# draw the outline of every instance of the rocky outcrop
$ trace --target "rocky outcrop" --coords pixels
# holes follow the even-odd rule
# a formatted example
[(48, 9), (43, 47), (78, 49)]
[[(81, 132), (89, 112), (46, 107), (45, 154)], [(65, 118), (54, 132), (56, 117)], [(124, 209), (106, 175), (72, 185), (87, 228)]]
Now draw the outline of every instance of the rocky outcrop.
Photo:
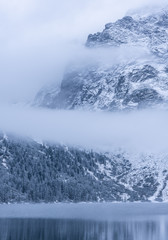
[[(113, 23), (106, 24), (104, 29), (101, 33), (91, 34), (89, 36), (86, 44), (87, 48), (115, 48), (119, 49), (124, 45), (123, 52), (133, 47), (145, 48), (150, 53), (150, 57), (142, 56), (140, 58), (124, 59), (116, 63), (113, 58), (111, 63), (105, 64), (101, 63), (79, 68), (73, 66), (73, 70), (70, 70), (64, 74), (60, 88), (52, 88), (47, 90), (39, 91), (36, 97), (35, 105), (52, 108), (75, 109), (102, 110), (110, 111), (119, 110), (125, 110), (156, 107), (161, 105), (166, 107), (168, 99), (168, 85), (167, 58), (168, 48), (167, 44), (168, 36), (167, 26), (168, 12), (160, 12), (158, 13), (144, 17), (134, 18), (130, 16), (127, 16)], [(132, 51), (137, 51), (133, 48)]]

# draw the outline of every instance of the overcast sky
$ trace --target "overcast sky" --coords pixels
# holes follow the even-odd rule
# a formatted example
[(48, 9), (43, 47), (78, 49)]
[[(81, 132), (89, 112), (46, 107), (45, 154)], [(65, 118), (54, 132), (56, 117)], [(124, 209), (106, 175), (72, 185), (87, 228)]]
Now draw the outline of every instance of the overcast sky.
[(0, 0), (0, 88), (0, 101), (16, 102), (24, 100), (30, 100), (42, 86), (44, 84), (60, 80), (65, 66), (85, 42), (89, 33), (92, 33), (103, 30), (104, 25), (108, 22), (114, 21), (119, 18), (123, 17), (130, 9), (142, 8), (146, 10), (146, 5), (150, 8), (157, 7), (161, 7), (165, 1), (147, 0), (72, 0), (22, 0)]

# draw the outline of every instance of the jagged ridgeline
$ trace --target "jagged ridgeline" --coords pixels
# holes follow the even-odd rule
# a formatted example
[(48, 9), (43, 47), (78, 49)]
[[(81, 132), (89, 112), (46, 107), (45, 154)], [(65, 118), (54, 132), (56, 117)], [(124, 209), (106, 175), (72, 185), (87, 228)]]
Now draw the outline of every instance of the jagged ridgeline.
[(90, 34), (86, 43), (86, 48), (90, 49), (91, 55), (93, 49), (99, 50), (105, 48), (104, 58), (108, 51), (115, 51), (120, 50), (120, 54), (125, 51), (125, 55), (129, 55), (131, 51), (141, 53), (145, 48), (146, 55), (136, 56), (136, 54), (130, 58), (124, 57), (118, 61), (114, 61), (115, 55), (111, 54), (111, 59), (105, 64), (102, 62), (93, 64), (78, 68), (73, 67), (64, 74), (60, 88), (54, 87), (47, 89), (43, 88), (37, 95), (35, 101), (35, 105), (51, 108), (76, 109), (99, 110), (106, 110), (106, 111), (138, 109), (165, 106), (167, 105), (168, 95), (168, 64), (167, 60), (168, 54), (168, 12), (163, 11), (143, 17), (127, 16), (113, 23), (106, 24), (104, 31), (94, 34)]

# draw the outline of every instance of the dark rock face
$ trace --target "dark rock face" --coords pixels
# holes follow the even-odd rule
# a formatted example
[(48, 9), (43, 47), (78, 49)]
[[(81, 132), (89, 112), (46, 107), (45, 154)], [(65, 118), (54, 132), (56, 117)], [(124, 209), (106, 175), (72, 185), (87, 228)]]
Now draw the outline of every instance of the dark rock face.
[[(61, 84), (61, 89), (62, 89), (55, 98), (53, 104), (52, 108), (58, 107), (56, 108), (61, 108), (65, 109), (69, 107), (68, 106), (72, 105), (72, 109), (77, 94), (82, 91), (83, 85), (84, 84), (83, 81), (80, 80), (79, 75), (78, 73), (74, 72), (73, 73), (69, 73), (71, 74), (67, 76), (65, 75), (64, 79)], [(70, 79), (72, 80), (70, 84), (69, 82), (69, 78)]]
[(168, 12), (165, 12), (161, 17), (157, 23), (158, 25), (163, 27), (166, 28), (168, 27)]
[(142, 69), (135, 69), (130, 73), (128, 77), (129, 77), (130, 81), (135, 82), (143, 82), (149, 79), (151, 79), (156, 78), (158, 74), (157, 70), (153, 67), (149, 65), (144, 65)]
[(158, 93), (155, 90), (147, 88), (143, 88), (145, 89), (141, 89), (133, 91), (131, 95), (128, 96), (124, 99), (123, 104), (126, 105), (131, 102), (132, 103), (136, 103), (138, 107), (138, 108), (142, 108), (153, 105), (156, 103), (157, 103), (162, 100)]

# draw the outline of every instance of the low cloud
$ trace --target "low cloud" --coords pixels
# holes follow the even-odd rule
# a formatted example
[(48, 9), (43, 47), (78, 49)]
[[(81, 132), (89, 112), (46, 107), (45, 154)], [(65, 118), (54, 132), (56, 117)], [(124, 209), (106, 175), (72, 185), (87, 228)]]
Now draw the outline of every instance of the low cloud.
[(72, 146), (84, 147), (85, 148), (112, 151), (121, 148), (128, 151), (143, 152), (167, 152), (168, 146), (168, 128), (167, 124), (168, 120), (168, 112), (162, 111), (151, 111), (147, 110), (129, 113), (105, 113), (101, 112), (97, 113), (80, 111), (74, 111), (52, 110), (40, 109), (17, 106), (1, 106), (0, 107), (1, 116), (0, 121), (0, 129), (5, 132), (12, 133), (17, 135), (29, 137), (39, 141), (49, 141), (55, 143), (60, 143)]

